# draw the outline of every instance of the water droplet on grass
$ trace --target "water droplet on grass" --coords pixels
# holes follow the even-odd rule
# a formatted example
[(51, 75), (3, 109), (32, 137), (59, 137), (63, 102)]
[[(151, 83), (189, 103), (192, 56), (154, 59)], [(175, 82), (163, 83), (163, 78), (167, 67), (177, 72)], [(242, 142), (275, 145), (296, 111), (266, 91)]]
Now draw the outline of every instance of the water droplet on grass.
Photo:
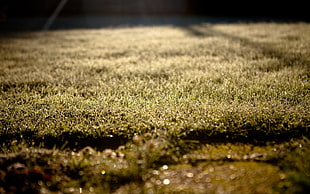
[(284, 173), (280, 173), (280, 179), (283, 180), (287, 177), (286, 176)]
[(235, 174), (231, 174), (233, 175), (230, 175), (230, 179), (232, 180), (236, 179), (236, 175)]
[(163, 170), (167, 170), (169, 168), (168, 165), (163, 165), (162, 168)]
[(163, 182), (164, 185), (169, 185), (170, 184), (170, 180), (168, 179), (164, 179)]
[(194, 174), (190, 172), (185, 175), (189, 178), (191, 178), (195, 175)]
[(101, 174), (104, 175), (106, 174), (106, 170), (101, 170)]
[(155, 184), (158, 185), (162, 184), (161, 183), (161, 181), (160, 180), (156, 180)]

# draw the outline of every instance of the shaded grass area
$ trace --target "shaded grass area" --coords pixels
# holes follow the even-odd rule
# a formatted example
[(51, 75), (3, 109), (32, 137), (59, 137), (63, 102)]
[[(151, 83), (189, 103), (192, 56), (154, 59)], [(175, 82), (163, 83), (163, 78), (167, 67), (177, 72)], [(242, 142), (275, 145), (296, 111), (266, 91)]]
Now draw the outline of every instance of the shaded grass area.
[[(34, 32), (3, 34), (0, 39), (1, 70), (0, 75), (0, 137), (1, 147), (0, 192), (47, 192), (58, 191), (72, 193), (79, 192), (94, 193), (171, 193), (175, 192), (214, 193), (254, 192), (259, 193), (305, 192), (309, 187), (309, 108), (310, 28), (308, 24), (273, 24), (259, 23), (255, 24), (207, 24), (183, 26), (165, 26), (55, 31), (42, 33)], [(16, 185), (15, 178), (20, 178), (20, 185)]]

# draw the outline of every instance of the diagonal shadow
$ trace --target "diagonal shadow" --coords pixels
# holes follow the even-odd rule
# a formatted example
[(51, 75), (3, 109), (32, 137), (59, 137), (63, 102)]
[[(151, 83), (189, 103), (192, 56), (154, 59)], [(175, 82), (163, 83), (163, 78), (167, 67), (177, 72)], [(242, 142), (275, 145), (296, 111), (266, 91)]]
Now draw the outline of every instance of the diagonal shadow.
[(227, 33), (214, 29), (212, 24), (207, 24), (203, 26), (195, 26), (191, 25), (185, 26), (178, 26), (183, 30), (184, 30), (188, 33), (193, 36), (202, 37), (222, 37), (231, 41), (240, 43), (242, 46), (256, 50), (264, 56), (270, 58), (278, 59), (278, 63), (269, 64), (263, 68), (259, 68), (260, 71), (268, 72), (271, 71), (279, 71), (284, 68), (289, 67), (307, 67), (310, 71), (310, 56), (306, 56), (299, 53), (293, 53), (285, 52), (275, 48), (271, 43), (261, 43), (255, 42), (247, 38), (242, 37)]

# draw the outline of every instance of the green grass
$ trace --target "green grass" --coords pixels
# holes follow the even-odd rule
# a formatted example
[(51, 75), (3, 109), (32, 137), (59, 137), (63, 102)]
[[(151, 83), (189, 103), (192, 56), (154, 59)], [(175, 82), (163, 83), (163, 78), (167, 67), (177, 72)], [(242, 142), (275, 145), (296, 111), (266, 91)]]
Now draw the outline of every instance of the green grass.
[[(310, 25), (305, 23), (288, 24), (259, 23), (255, 24), (206, 24), (187, 26), (167, 26), (88, 29), (58, 31), (0, 34), (0, 141), (1, 145), (0, 166), (0, 193), (26, 191), (36, 192), (95, 193), (193, 193), (237, 193), (302, 193), (308, 191), (310, 184), (309, 150), (310, 100)], [(19, 183), (12, 181), (20, 178)]]

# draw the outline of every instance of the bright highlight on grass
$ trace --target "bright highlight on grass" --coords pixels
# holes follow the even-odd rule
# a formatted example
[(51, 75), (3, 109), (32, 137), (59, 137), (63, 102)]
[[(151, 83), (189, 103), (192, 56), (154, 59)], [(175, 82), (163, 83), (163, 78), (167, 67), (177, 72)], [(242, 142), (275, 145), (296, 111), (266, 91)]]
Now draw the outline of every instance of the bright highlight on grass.
[(105, 170), (101, 170), (101, 174), (104, 175), (106, 174), (106, 171)]

